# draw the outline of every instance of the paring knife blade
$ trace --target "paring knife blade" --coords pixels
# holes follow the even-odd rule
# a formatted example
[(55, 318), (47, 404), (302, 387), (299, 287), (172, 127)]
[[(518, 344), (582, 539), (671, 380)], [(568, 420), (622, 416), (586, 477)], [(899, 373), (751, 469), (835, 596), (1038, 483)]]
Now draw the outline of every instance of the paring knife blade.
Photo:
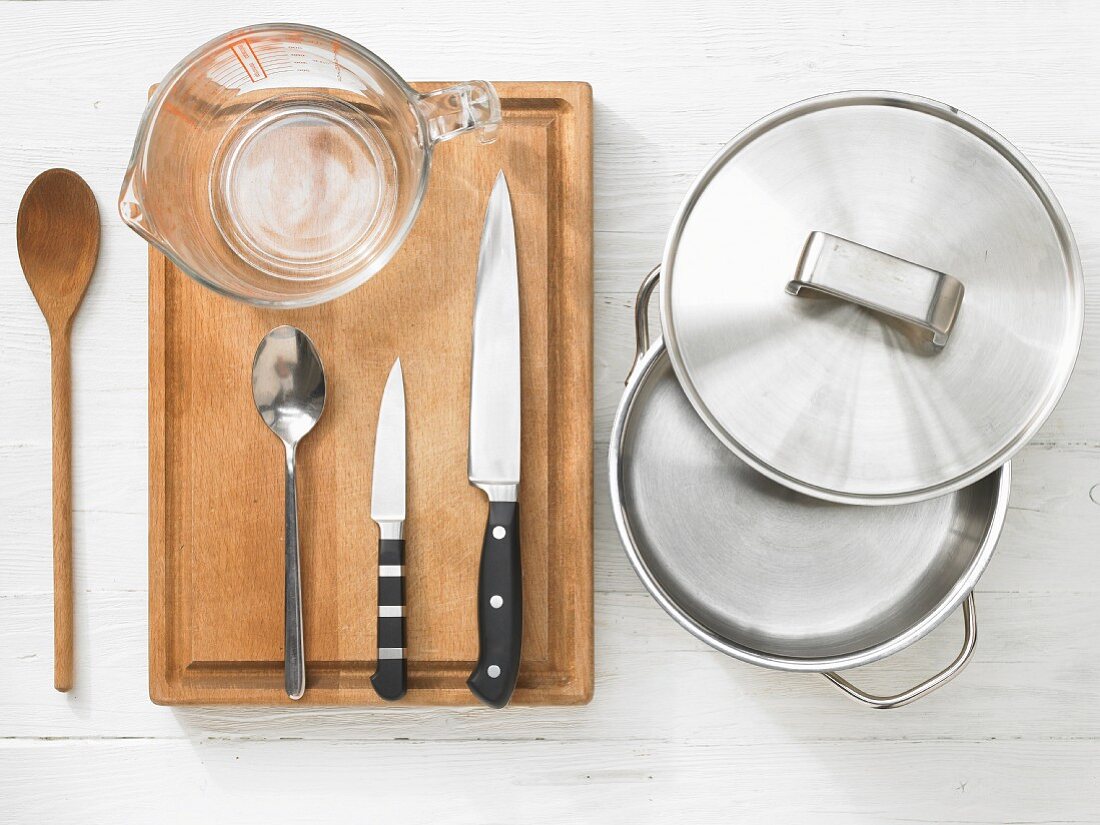
[(512, 695), (518, 673), (522, 632), (522, 583), (520, 561), (518, 491), (520, 476), (521, 395), (519, 289), (514, 225), (509, 190), (503, 171), (497, 176), (487, 208), (479, 254), (473, 330), (468, 471), (470, 482), (484, 491), (489, 499), (489, 515), (483, 541), (478, 587), (479, 659), (467, 683), (474, 694), (492, 707), (504, 707)]
[(376, 431), (372, 484), (371, 517), (380, 527), (385, 524), (403, 524), (406, 514), (406, 414), (402, 367), (399, 357), (392, 366), (383, 392)]
[(406, 516), (406, 407), (401, 362), (398, 358), (392, 367), (383, 392), (376, 431), (371, 500), (371, 517), (379, 526), (378, 573), (378, 664), (370, 681), (380, 697), (391, 701), (401, 698), (406, 692), (407, 678), (404, 520)]

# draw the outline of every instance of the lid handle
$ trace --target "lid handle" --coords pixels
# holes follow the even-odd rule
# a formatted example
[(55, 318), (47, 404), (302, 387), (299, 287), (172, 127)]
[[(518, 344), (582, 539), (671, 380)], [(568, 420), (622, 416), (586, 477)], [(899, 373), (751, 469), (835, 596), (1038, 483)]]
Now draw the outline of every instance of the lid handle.
[(786, 285), (786, 292), (796, 296), (804, 289), (818, 291), (893, 317), (931, 333), (932, 343), (938, 348), (945, 346), (958, 314), (964, 294), (963, 284), (952, 276), (888, 254), (829, 233), (815, 231), (810, 233), (801, 256), (795, 278)]

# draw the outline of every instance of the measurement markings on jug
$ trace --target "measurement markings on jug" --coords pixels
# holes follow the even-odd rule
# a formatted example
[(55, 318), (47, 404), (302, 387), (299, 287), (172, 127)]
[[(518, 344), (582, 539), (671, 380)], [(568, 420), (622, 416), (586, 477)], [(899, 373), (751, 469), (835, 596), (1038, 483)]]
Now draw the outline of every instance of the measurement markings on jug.
[(267, 75), (259, 59), (247, 40), (241, 40), (232, 46), (232, 51), (253, 82), (258, 82), (266, 78)]

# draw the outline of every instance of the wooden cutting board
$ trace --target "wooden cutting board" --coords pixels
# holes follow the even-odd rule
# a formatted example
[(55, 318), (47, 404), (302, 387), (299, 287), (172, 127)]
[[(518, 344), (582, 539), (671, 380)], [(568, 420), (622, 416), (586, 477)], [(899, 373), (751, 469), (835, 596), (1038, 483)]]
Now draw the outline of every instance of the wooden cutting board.
[(155, 250), (150, 252), (150, 696), (159, 704), (292, 704), (283, 692), (283, 458), (280, 443), (265, 427), (252, 405), (250, 369), (256, 345), (269, 328), (289, 322), (310, 334), (325, 364), (329, 390), (324, 416), (299, 448), (298, 477), (308, 686), (301, 704), (381, 705), (368, 680), (375, 667), (377, 528), (369, 517), (374, 431), (383, 385), (394, 358), (401, 357), (406, 382), (408, 433), (407, 556), (409, 691), (402, 704), (477, 704), (465, 685), (477, 651), (476, 595), (478, 563), (487, 507), (484, 495), (466, 482), (471, 327), (478, 246), (484, 211), (497, 169), (506, 170), (515, 213), (521, 296), (523, 422), (521, 491), (524, 605), (523, 657), (513, 704), (575, 704), (589, 701), (593, 687), (592, 560), (592, 107), (587, 83), (497, 83), (505, 118), (496, 143), (486, 146), (467, 136), (437, 146), (427, 198), (416, 225), (395, 259), (368, 283), (327, 305), (294, 311), (257, 309), (220, 297), (192, 282)]

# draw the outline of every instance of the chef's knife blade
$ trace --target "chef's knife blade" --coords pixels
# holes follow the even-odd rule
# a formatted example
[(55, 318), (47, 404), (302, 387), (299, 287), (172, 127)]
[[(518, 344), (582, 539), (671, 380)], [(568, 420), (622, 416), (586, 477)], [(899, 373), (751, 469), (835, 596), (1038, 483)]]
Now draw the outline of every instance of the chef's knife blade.
[(511, 696), (518, 673), (522, 632), (522, 592), (517, 495), (520, 478), (520, 362), (518, 269), (510, 194), (503, 171), (498, 174), (486, 213), (479, 254), (473, 331), (468, 472), (470, 482), (484, 491), (489, 499), (489, 515), (483, 541), (478, 587), (479, 659), (467, 683), (473, 693), (492, 707), (504, 707)]
[(487, 210), (479, 254), (473, 334), (468, 471), (470, 482), (486, 490), (491, 500), (513, 500), (520, 477), (520, 361), (518, 280), (514, 228), (508, 186), (502, 171), (497, 177)]
[(378, 577), (378, 664), (370, 681), (380, 697), (393, 701), (405, 695), (407, 680), (404, 522), (406, 514), (406, 415), (402, 367), (398, 358), (392, 367), (383, 392), (376, 432), (371, 500), (371, 517), (379, 526)]

